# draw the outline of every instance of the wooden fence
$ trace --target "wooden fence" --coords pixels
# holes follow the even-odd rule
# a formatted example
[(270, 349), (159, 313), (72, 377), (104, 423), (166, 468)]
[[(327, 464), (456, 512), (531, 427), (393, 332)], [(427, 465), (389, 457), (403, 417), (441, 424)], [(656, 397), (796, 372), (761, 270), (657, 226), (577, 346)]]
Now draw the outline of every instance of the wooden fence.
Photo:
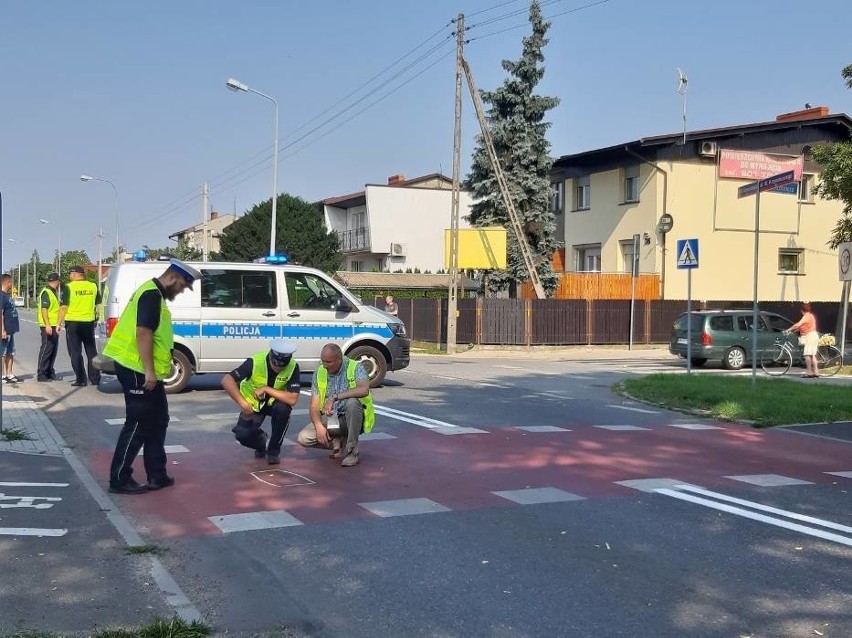
[[(627, 344), (630, 339), (630, 300), (547, 299), (477, 299), (458, 299), (457, 342), (481, 345), (570, 345)], [(414, 298), (397, 300), (400, 319), (404, 320), (409, 338), (438, 344), (446, 341), (447, 299)], [(668, 343), (675, 317), (686, 311), (686, 300), (656, 300), (636, 300), (634, 312), (634, 344)], [(840, 305), (836, 302), (811, 302), (821, 332), (835, 332)], [(767, 301), (759, 304), (761, 310), (777, 313), (794, 321), (800, 317), (800, 302)], [(752, 301), (693, 301), (693, 309), (751, 309)]]
[[(597, 273), (568, 272), (557, 273), (558, 279), (557, 287), (553, 297), (560, 300), (573, 299), (628, 300), (632, 297), (632, 276), (628, 273)], [(655, 273), (639, 274), (636, 280), (636, 299), (653, 300), (660, 298), (661, 283), (659, 275)], [(526, 283), (521, 286), (520, 297), (524, 299), (536, 299), (531, 283)]]

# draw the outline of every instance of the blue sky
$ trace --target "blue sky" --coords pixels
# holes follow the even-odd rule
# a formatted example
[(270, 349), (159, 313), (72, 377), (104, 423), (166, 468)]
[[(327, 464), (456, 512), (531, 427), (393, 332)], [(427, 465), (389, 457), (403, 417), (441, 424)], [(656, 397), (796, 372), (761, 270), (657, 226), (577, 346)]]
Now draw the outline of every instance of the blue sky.
[[(83, 172), (112, 180), (118, 188), (121, 241), (130, 248), (173, 245), (167, 235), (201, 220), (200, 184), (210, 182), (213, 210), (241, 213), (271, 194), (272, 104), (256, 95), (229, 92), (223, 83), (231, 76), (279, 100), (282, 146), (311, 133), (279, 154), (279, 190), (313, 200), (356, 191), (399, 172), (412, 177), (441, 170), (449, 176), (452, 165), (454, 63), (451, 19), (463, 11), (470, 27), (466, 52), (479, 88), (492, 89), (505, 79), (500, 60), (517, 58), (526, 32), (526, 1), (486, 0), (312, 0), (150, 0), (146, 2), (0, 0), (0, 61), (4, 86), (0, 103), (0, 191), (3, 197), (3, 268), (27, 258), (34, 247), (47, 259), (61, 237), (62, 249), (81, 248), (96, 260), (98, 228), (104, 228), (104, 253), (111, 251), (114, 237), (112, 191), (108, 184), (80, 182)], [(839, 69), (852, 62), (848, 33), (851, 21), (847, 0), (825, 0), (816, 12), (793, 0), (719, 0), (712, 2), (673, 0), (614, 0), (566, 14), (595, 0), (544, 0), (542, 13), (553, 18), (540, 93), (558, 96), (562, 103), (550, 113), (553, 156), (681, 130), (681, 102), (675, 91), (675, 67), (682, 67), (689, 75), (688, 128), (697, 129), (767, 120), (810, 103), (852, 114), (852, 92), (845, 89)], [(467, 95), (464, 104), (462, 168), (466, 173), (477, 127)], [(396, 65), (365, 87), (366, 82), (397, 61)]]

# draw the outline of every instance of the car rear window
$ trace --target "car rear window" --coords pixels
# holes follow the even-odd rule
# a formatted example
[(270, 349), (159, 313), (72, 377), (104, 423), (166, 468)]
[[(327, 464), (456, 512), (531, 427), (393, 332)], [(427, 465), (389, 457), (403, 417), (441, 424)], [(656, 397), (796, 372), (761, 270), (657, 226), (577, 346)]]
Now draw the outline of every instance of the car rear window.
[(709, 328), (713, 331), (717, 332), (730, 331), (734, 330), (733, 316), (725, 315), (727, 316), (714, 316), (709, 319)]
[[(699, 332), (703, 329), (704, 317), (703, 315), (693, 314), (691, 316), (691, 332)], [(680, 330), (687, 331), (687, 315), (685, 312), (675, 320), (673, 327), (676, 330)]]

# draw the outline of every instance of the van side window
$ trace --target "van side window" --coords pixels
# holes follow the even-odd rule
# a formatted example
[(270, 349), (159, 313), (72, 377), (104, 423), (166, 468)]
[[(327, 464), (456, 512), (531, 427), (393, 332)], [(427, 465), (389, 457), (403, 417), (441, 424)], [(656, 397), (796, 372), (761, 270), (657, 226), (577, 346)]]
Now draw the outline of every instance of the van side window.
[(340, 293), (325, 280), (311, 273), (285, 273), (285, 279), (290, 309), (298, 310), (303, 309), (334, 310), (340, 298)]
[(789, 328), (793, 324), (787, 319), (783, 317), (776, 315), (768, 315), (767, 318), (769, 322), (770, 326), (772, 332), (781, 332)]
[(715, 316), (710, 318), (709, 324), (711, 330), (719, 332), (724, 331), (734, 331), (733, 316)]
[[(751, 331), (753, 323), (753, 315), (748, 315), (746, 316), (737, 316), (738, 327), (740, 331)], [(758, 324), (757, 331), (769, 331), (761, 315), (758, 319)]]
[(268, 308), (273, 309), (277, 307), (276, 282), (275, 273), (271, 271), (243, 271), (235, 270), (221, 271), (212, 270), (203, 272), (201, 283), (201, 307), (234, 308)]

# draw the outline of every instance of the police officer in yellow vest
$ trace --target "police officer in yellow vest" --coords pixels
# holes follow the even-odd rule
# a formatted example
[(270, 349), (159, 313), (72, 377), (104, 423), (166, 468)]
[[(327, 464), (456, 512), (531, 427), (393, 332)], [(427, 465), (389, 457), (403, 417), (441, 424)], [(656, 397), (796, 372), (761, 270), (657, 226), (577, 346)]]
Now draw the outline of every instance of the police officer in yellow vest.
[[(242, 409), (237, 422), (232, 431), (241, 445), (255, 450), (255, 458), (267, 457), (268, 464), (273, 465), (280, 463), (280, 449), (289, 424), (292, 410), (298, 402), (300, 391), (300, 369), (293, 357), (297, 347), (292, 343), (279, 339), (271, 342), (269, 351), (256, 353), (247, 359), (238, 367), (223, 377), (222, 386), (228, 394)], [(271, 418), (271, 436), (267, 437), (261, 426), (268, 414)]]
[[(177, 259), (171, 259), (169, 268), (159, 277), (143, 283), (131, 296), (102, 353), (115, 361), (116, 375), (124, 392), (126, 411), (126, 420), (118, 439), (110, 469), (109, 491), (116, 493), (136, 494), (171, 486), (175, 480), (166, 474), (165, 438), (169, 420), (168, 405), (163, 380), (171, 373), (173, 342), (171, 314), (166, 303), (188, 288), (192, 290), (193, 281), (201, 277), (201, 272)], [(148, 485), (137, 483), (132, 476), (132, 465), (141, 448)]]
[[(374, 407), (371, 396), (368, 375), (360, 363), (343, 355), (341, 348), (335, 344), (326, 344), (321, 351), (321, 366), (314, 372), (310, 410), (311, 423), (300, 432), (297, 438), (299, 444), (306, 447), (320, 446), (332, 449), (330, 457), (334, 459), (341, 458), (341, 467), (351, 467), (359, 464), (358, 438), (360, 434), (371, 432), (375, 421)], [(332, 427), (335, 421), (339, 421), (339, 429)]]
[(42, 290), (39, 296), (37, 317), (41, 338), (41, 344), (39, 352), (37, 371), (37, 382), (48, 382), (56, 379), (54, 364), (57, 353), (60, 328), (60, 277), (58, 273), (49, 273), (47, 280), (47, 284)]
[[(86, 280), (82, 266), (77, 265), (69, 269), (69, 282), (64, 288), (60, 311), (60, 323), (64, 328), (67, 346), (75, 379), (71, 385), (76, 387), (87, 386), (87, 380), (96, 387), (100, 381), (100, 372), (92, 365), (92, 360), (97, 354), (95, 339), (95, 329), (101, 298), (97, 284)], [(86, 353), (86, 366), (84, 367), (82, 352), (84, 348)]]

